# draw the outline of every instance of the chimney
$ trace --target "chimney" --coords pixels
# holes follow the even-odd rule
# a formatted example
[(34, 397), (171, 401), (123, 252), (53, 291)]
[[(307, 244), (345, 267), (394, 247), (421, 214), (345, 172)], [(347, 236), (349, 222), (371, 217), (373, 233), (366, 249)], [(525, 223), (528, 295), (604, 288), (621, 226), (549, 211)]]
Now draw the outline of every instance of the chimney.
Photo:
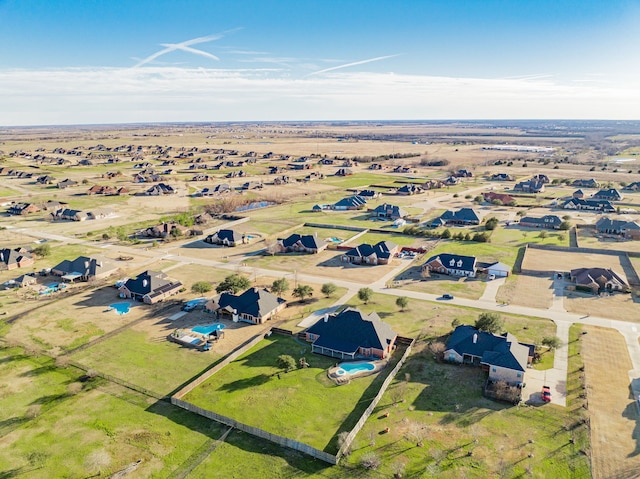
[(327, 313), (325, 313), (324, 318), (324, 322), (326, 323), (328, 322), (329, 314)]
[(476, 344), (477, 342), (478, 337), (477, 333), (474, 333), (473, 338), (473, 344)]

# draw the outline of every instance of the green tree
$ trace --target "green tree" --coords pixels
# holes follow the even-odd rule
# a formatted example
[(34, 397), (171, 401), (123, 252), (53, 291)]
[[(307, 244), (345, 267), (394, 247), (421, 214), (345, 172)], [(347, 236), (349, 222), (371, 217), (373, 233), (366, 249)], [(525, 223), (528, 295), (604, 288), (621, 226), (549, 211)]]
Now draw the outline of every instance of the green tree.
[(357, 294), (359, 299), (365, 304), (366, 304), (370, 301), (372, 297), (374, 292), (371, 288), (366, 287), (364, 288), (359, 289)]
[(51, 253), (51, 246), (47, 243), (43, 243), (45, 244), (41, 244), (33, 249), (33, 253), (34, 253), (39, 256), (44, 257), (49, 256)]
[(332, 296), (337, 291), (337, 287), (335, 284), (331, 283), (326, 283), (322, 285), (321, 289), (321, 293), (326, 297), (328, 298)]
[(212, 284), (206, 281), (199, 281), (195, 283), (191, 286), (191, 291), (196, 294), (203, 294), (208, 292), (212, 290)]
[(289, 284), (285, 277), (274, 281), (271, 286), (271, 292), (279, 296), (282, 296), (285, 292), (289, 290)]
[(492, 217), (488, 219), (487, 220), (485, 224), (485, 229), (488, 230), (494, 230), (498, 225), (499, 221), (496, 217)]
[(556, 349), (561, 346), (562, 342), (560, 338), (556, 336), (547, 336), (542, 339), (542, 345), (546, 346), (547, 347), (552, 351)]
[(301, 301), (303, 301), (304, 302), (307, 297), (311, 297), (313, 294), (313, 289), (311, 286), (307, 285), (300, 285), (294, 289), (292, 293), (294, 297), (299, 297)]
[(547, 237), (547, 232), (543, 230), (544, 231), (540, 231), (540, 233), (538, 235), (539, 238), (543, 239)]
[(566, 220), (562, 222), (559, 228), (561, 230), (569, 230), (572, 226), (572, 225), (568, 220), (567, 222)]
[(479, 330), (491, 333), (496, 333), (501, 331), (503, 327), (504, 323), (499, 314), (491, 312), (482, 312), (479, 316), (475, 323), (475, 327)]
[(232, 274), (234, 275), (227, 276), (222, 282), (217, 285), (216, 290), (217, 293), (230, 292), (236, 294), (240, 291), (249, 288), (250, 284), (251, 284), (249, 279), (245, 277), (238, 274)]
[(400, 311), (404, 311), (407, 308), (409, 301), (407, 297), (402, 296), (397, 298), (395, 303), (400, 309)]
[(451, 238), (452, 235), (450, 230), (449, 229), (445, 229), (442, 233), (440, 238), (447, 239)]
[(296, 369), (296, 361), (292, 356), (283, 354), (277, 357), (276, 362), (278, 367), (282, 369), (286, 372)]

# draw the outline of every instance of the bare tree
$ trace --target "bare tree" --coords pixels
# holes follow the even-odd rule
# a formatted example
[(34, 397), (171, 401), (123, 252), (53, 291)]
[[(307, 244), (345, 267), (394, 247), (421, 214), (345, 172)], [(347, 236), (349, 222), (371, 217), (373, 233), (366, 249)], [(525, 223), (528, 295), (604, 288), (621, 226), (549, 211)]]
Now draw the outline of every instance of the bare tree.
[(39, 416), (41, 412), (42, 406), (39, 404), (32, 404), (32, 405), (28, 407), (25, 413), (25, 417), (29, 419), (33, 419)]
[(82, 391), (83, 387), (82, 383), (76, 382), (72, 382), (74, 383), (70, 383), (67, 387), (67, 393), (69, 396), (76, 395)]

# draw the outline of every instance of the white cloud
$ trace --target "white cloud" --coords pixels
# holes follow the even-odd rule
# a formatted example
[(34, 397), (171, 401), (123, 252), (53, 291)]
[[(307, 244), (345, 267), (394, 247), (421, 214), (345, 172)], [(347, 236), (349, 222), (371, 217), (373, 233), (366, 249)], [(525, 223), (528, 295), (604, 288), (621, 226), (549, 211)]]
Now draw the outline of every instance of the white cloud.
[(392, 119), (483, 119), (502, 118), (635, 119), (640, 108), (640, 90), (633, 84), (614, 85), (585, 82), (561, 83), (552, 77), (486, 79), (407, 75), (390, 73), (334, 72), (298, 79), (279, 69), (218, 69), (167, 67), (147, 67), (142, 69), (97, 67), (30, 71), (24, 70), (0, 71), (0, 125), (26, 125), (136, 122), (277, 120)]

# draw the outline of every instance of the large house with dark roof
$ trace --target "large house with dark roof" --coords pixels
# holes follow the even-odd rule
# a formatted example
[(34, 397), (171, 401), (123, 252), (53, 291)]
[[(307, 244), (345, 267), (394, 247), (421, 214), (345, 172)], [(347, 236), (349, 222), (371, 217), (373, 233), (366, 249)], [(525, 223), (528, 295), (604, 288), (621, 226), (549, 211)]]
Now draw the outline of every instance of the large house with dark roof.
[(36, 212), (40, 211), (40, 207), (32, 203), (14, 203), (8, 208), (7, 213), (10, 215), (25, 215)]
[(472, 326), (466, 325), (461, 325), (454, 330), (446, 344), (444, 353), (444, 360), (456, 363), (479, 366), (489, 374), (489, 381), (504, 381), (511, 385), (523, 385), (526, 370), (533, 360), (535, 346), (521, 343), (511, 334), (498, 335), (481, 331)]
[(229, 292), (225, 292), (218, 295), (208, 301), (205, 307), (207, 311), (216, 313), (221, 318), (227, 318), (237, 322), (247, 322), (253, 324), (261, 324), (272, 318), (286, 307), (286, 301), (264, 289), (253, 287), (248, 289), (239, 295), (235, 295)]
[(408, 184), (401, 187), (396, 190), (396, 194), (401, 195), (406, 195), (404, 196), (410, 195), (419, 194), (424, 192), (424, 190), (421, 186), (413, 184)]
[(605, 200), (612, 201), (618, 201), (622, 200), (623, 196), (618, 190), (613, 188), (603, 189), (593, 194), (592, 198), (595, 199)]
[(183, 286), (181, 282), (169, 279), (165, 273), (150, 271), (146, 271), (141, 273), (135, 278), (128, 279), (119, 289), (121, 296), (143, 302), (147, 304), (154, 304), (178, 293)]
[(406, 217), (407, 213), (403, 209), (398, 206), (393, 205), (385, 203), (378, 206), (374, 209), (371, 212), (374, 217), (387, 219), (394, 220)]
[(398, 244), (388, 241), (382, 241), (374, 245), (364, 243), (345, 252), (341, 258), (342, 261), (356, 264), (366, 264), (371, 265), (388, 264), (397, 253), (399, 248)]
[(588, 211), (615, 212), (615, 208), (610, 201), (606, 200), (586, 199), (572, 198), (566, 201), (562, 206), (563, 209), (568, 209)]
[(554, 229), (559, 229), (562, 221), (558, 216), (554, 215), (546, 215), (542, 217), (531, 217), (527, 216), (522, 218), (519, 224), (525, 227), (539, 228)]
[(244, 244), (246, 241), (246, 235), (238, 233), (234, 230), (228, 229), (221, 229), (205, 238), (204, 242), (211, 244), (232, 247), (234, 247), (239, 244)]
[(477, 269), (476, 261), (476, 257), (444, 253), (430, 257), (422, 266), (422, 272), (423, 276), (427, 276), (432, 272), (456, 276), (475, 277)]
[(447, 210), (439, 217), (432, 221), (431, 227), (437, 227), (447, 225), (457, 225), (459, 226), (480, 225), (480, 216), (471, 208), (462, 208), (457, 211)]
[(570, 275), (571, 281), (582, 289), (589, 289), (592, 293), (596, 294), (600, 292), (611, 291), (624, 291), (628, 289), (628, 285), (623, 278), (611, 269), (597, 267), (595, 268), (580, 268), (571, 270)]
[(32, 255), (23, 248), (17, 248), (13, 249), (5, 248), (0, 250), (0, 270), (11, 270), (32, 265), (35, 261)]
[(294, 252), (315, 254), (325, 249), (328, 244), (327, 242), (318, 240), (317, 235), (301, 235), (295, 233), (284, 239), (278, 239), (278, 247), (281, 253), (287, 253)]
[(304, 332), (306, 340), (312, 343), (312, 351), (319, 354), (336, 358), (343, 360), (347, 359), (370, 358), (383, 359), (389, 356), (393, 350), (398, 334), (386, 323), (381, 320), (377, 313), (373, 312), (368, 315), (355, 308), (347, 308), (338, 313), (327, 314)]
[(99, 258), (93, 258), (85, 256), (80, 256), (73, 260), (65, 260), (51, 268), (51, 273), (62, 277), (62, 279), (73, 281), (75, 280), (86, 281), (105, 278), (114, 273), (118, 268), (115, 263)]
[(332, 205), (332, 209), (338, 211), (353, 210), (357, 210), (362, 209), (366, 206), (367, 199), (361, 196), (357, 195), (352, 195), (344, 198)]
[(599, 184), (595, 179), (591, 178), (592, 179), (577, 179), (572, 182), (572, 186), (576, 187), (585, 188), (598, 188)]
[(607, 217), (602, 217), (596, 222), (595, 226), (598, 233), (620, 236), (629, 239), (640, 239), (640, 225), (636, 222), (621, 220), (610, 219)]
[(538, 193), (543, 192), (545, 188), (545, 184), (542, 180), (533, 178), (528, 180), (523, 181), (516, 184), (513, 189), (516, 191), (526, 193)]

